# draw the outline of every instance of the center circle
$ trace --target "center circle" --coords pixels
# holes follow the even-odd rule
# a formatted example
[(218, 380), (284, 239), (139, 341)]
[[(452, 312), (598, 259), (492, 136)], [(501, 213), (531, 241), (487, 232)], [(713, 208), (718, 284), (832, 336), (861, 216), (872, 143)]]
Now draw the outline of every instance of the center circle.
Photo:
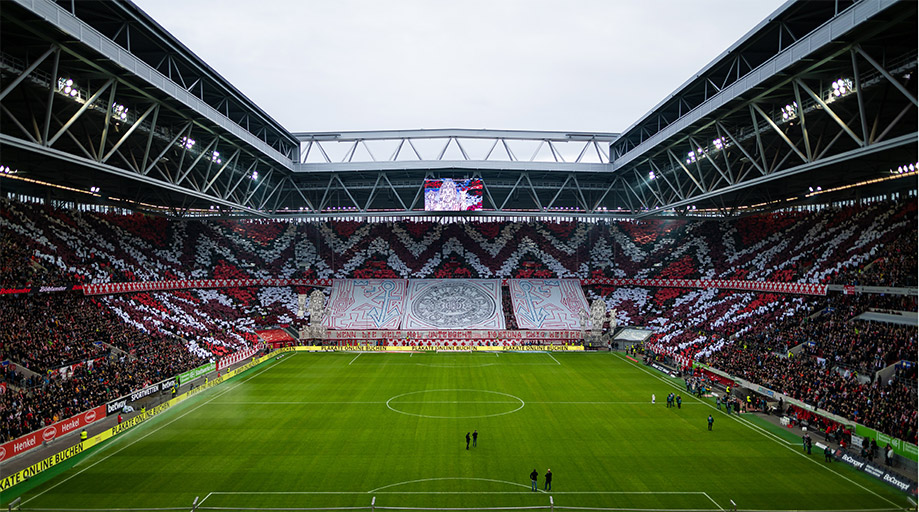
[(486, 322), (496, 314), (498, 306), (493, 297), (480, 288), (469, 283), (459, 282), (437, 282), (425, 288), (411, 304), (412, 313), (418, 318), (435, 327), (446, 329), (465, 328)]
[(410, 392), (394, 396), (386, 401), (386, 407), (395, 412), (411, 416), (433, 419), (473, 419), (500, 416), (517, 412), (525, 406), (525, 402), (518, 397), (505, 393), (484, 390), (462, 389), (441, 389)]

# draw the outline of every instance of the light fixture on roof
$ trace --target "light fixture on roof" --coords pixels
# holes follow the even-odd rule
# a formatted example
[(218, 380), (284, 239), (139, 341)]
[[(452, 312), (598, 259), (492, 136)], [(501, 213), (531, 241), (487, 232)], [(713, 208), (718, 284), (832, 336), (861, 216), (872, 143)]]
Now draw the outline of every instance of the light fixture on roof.
[(853, 83), (851, 79), (845, 78), (832, 81), (832, 96), (839, 97), (853, 91)]
[(58, 88), (62, 93), (71, 97), (78, 97), (79, 91), (73, 80), (69, 78), (63, 77), (58, 78)]
[(111, 109), (112, 107), (112, 116), (117, 119), (122, 121), (126, 121), (128, 109), (123, 105), (116, 102), (112, 104)]
[(93, 186), (90, 188), (90, 192), (93, 194), (98, 194), (100, 190), (101, 189), (97, 186)]
[(655, 173), (653, 170), (651, 172), (650, 170), (648, 174), (649, 180), (654, 180), (656, 177)]
[(720, 137), (713, 140), (712, 143), (717, 150), (722, 150), (726, 145), (726, 141), (724, 137)]
[(790, 104), (787, 104), (782, 110), (782, 116), (783, 120), (788, 121), (796, 118), (797, 116), (798, 105), (795, 101)]
[(222, 163), (222, 160), (219, 158), (220, 154), (218, 151), (213, 151), (211, 157), (211, 161), (218, 164)]
[(194, 146), (196, 142), (195, 140), (190, 138), (190, 137), (185, 136), (180, 140), (179, 145), (185, 148), (186, 149), (190, 149)]
[(253, 180), (257, 180), (258, 178), (258, 173), (257, 171), (253, 171), (253, 172), (251, 175), (251, 179)]

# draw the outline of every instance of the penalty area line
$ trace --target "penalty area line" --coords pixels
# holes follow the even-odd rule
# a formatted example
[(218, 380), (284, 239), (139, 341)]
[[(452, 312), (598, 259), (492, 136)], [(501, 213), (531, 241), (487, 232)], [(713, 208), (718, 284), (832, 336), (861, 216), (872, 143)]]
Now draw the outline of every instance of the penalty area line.
[(550, 353), (552, 352), (546, 352), (546, 353), (557, 365), (561, 365), (561, 363)]
[(703, 492), (703, 495), (715, 504), (716, 507), (718, 507), (718, 509), (724, 511), (722, 510), (726, 510), (718, 504), (712, 497), (706, 493), (708, 492)]
[(362, 354), (363, 353), (359, 353), (347, 364), (350, 365), (359, 358)]

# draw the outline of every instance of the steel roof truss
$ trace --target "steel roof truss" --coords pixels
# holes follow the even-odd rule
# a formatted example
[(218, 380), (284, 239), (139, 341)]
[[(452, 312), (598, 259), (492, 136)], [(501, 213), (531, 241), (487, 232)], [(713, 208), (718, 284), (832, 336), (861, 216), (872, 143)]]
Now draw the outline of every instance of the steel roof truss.
[(523, 176), (529, 186), (529, 191), (536, 205), (539, 210), (546, 211), (546, 208), (543, 207), (540, 199), (531, 181), (528, 173), (523, 173)]
[(919, 102), (915, 96), (914, 96), (897, 80), (882, 66), (863, 50), (860, 45), (856, 44), (854, 48), (865, 60), (879, 72), (898, 90), (908, 99), (912, 102), (914, 106), (919, 106)]
[[(174, 145), (177, 144), (181, 137), (186, 136), (186, 137), (190, 136), (192, 126), (192, 122), (188, 121), (182, 129), (178, 130), (172, 139), (157, 156), (156, 158), (151, 161), (141, 174), (147, 175)], [(184, 156), (184, 150), (183, 152), (183, 158)]]
[(118, 85), (117, 81), (112, 84), (109, 90), (109, 97), (106, 105), (103, 126), (99, 147), (97, 149), (97, 153), (96, 160), (101, 160), (102, 154), (104, 150), (108, 132), (111, 126), (111, 121), (113, 110), (112, 106), (115, 104), (115, 95)]
[[(705, 152), (706, 159), (722, 178), (729, 184), (733, 184), (731, 180), (722, 170), (718, 165), (715, 158), (708, 152)], [(697, 159), (696, 163), (697, 165), (697, 169), (700, 175), (700, 179), (704, 179), (704, 174), (701, 169), (701, 159)], [(699, 148), (703, 147), (691, 136), (689, 138), (690, 143), (695, 147)], [(707, 191), (710, 191), (720, 183), (720, 179), (706, 187)]]
[[(198, 154), (192, 162), (184, 172), (175, 182), (175, 184), (179, 184), (191, 173), (195, 166), (206, 154), (210, 153), (217, 143), (219, 139), (219, 136), (213, 139), (208, 145), (205, 150), (198, 153)], [(181, 167), (179, 170), (181, 171)]]
[[(800, 79), (796, 79), (794, 83), (796, 92), (797, 92), (799, 86), (815, 101), (819, 104), (826, 113), (841, 127), (843, 131), (851, 137), (859, 146), (863, 147), (867, 144), (863, 139), (859, 138), (848, 126), (845, 122), (842, 121), (829, 105), (827, 105), (821, 97), (815, 93)], [(800, 100), (798, 100), (798, 104), (801, 105)], [(803, 111), (801, 116), (803, 120)], [(807, 139), (805, 135), (805, 142)]]
[(890, 131), (908, 112), (912, 111), (914, 107), (907, 104), (898, 114), (888, 125), (877, 137), (874, 142), (875, 143), (882, 141)]
[(504, 200), (501, 205), (498, 209), (503, 210), (509, 199), (510, 199), (522, 180), (524, 175), (521, 173), (513, 186), (508, 192)]
[(859, 110), (859, 115), (862, 134), (862, 139), (866, 144), (869, 143), (867, 124), (867, 119), (861, 82), (859, 68), (856, 57), (857, 53), (854, 48), (850, 48), (850, 53), (852, 65), (854, 86)]
[(16, 87), (46, 60), (51, 54), (55, 53), (59, 55), (61, 49), (56, 45), (52, 45), (47, 51), (38, 57), (13, 80), (5, 87), (0, 92), (0, 102)]
[[(243, 204), (248, 204), (255, 194), (260, 189), (267, 189), (267, 187), (262, 187), (262, 183), (267, 182), (267, 179), (270, 178), (273, 173), (273, 169), (269, 168), (268, 175), (264, 179), (260, 180), (253, 180), (249, 182), (248, 190), (245, 195), (243, 201), (239, 201)], [(266, 192), (263, 192), (262, 197), (263, 199)]]
[[(555, 202), (564, 189), (566, 185), (567, 185), (571, 178), (571, 173), (565, 177), (566, 178), (562, 185), (558, 188), (555, 194), (547, 205), (545, 209), (547, 210), (553, 207)], [(533, 192), (535, 195), (535, 190)]]
[[(734, 146), (738, 148), (747, 158), (753, 167), (759, 171), (762, 176), (768, 174), (764, 166), (760, 166), (756, 159), (742, 146), (734, 135), (719, 121), (714, 122), (720, 133), (727, 136), (730, 139)], [(743, 177), (739, 177), (737, 181), (739, 182)], [(757, 135), (757, 144), (759, 144), (759, 139)], [(754, 125), (755, 123), (755, 117), (754, 119)], [(725, 157), (727, 161), (727, 156), (725, 156)]]
[(38, 144), (39, 142), (38, 138), (32, 135), (26, 127), (22, 125), (18, 119), (0, 102), (0, 112), (5, 113), (13, 122), (23, 133), (31, 142)]
[(373, 186), (370, 191), (367, 199), (364, 206), (360, 211), (367, 211), (370, 207), (371, 202), (373, 199), (379, 184), (384, 173), (377, 173), (377, 176)]
[(229, 198), (231, 194), (233, 194), (241, 183), (248, 178), (250, 178), (253, 171), (258, 163), (258, 160), (254, 160), (249, 166), (243, 173), (232, 187), (226, 191), (226, 193), (221, 196), (225, 200)]
[(408, 209), (400, 195), (386, 174), (382, 173), (383, 178), (388, 185), (404, 211)]
[(806, 109), (802, 107), (804, 104), (802, 101), (800, 93), (800, 88), (797, 80), (792, 82), (796, 104), (799, 105), (798, 114), (798, 118), (800, 122), (802, 137), (804, 142), (807, 161), (813, 161), (813, 154), (811, 148), (810, 140), (806, 125)]
[[(429, 172), (425, 174), (424, 180), (419, 184), (412, 202), (408, 209), (410, 210), (414, 209), (417, 204), (419, 200), (423, 195), (424, 189), (424, 185), (423, 183), (425, 179), (433, 178), (433, 174)], [(411, 146), (411, 139), (409, 142)]]
[(298, 194), (303, 200), (311, 212), (318, 213), (318, 210), (316, 210), (311, 201), (304, 194), (299, 186), (295, 181), (291, 179), (290, 183), (292, 187)]
[(232, 164), (235, 169), (235, 163), (238, 157), (241, 152), (241, 148), (237, 148), (231, 156), (227, 160), (218, 170), (212, 178), (208, 182), (202, 191), (204, 194), (208, 191), (227, 168)]
[(759, 106), (756, 102), (751, 104), (753, 109), (760, 114), (770, 127), (778, 134), (780, 138), (788, 144), (788, 145), (805, 163), (809, 161), (806, 155), (801, 152), (789, 138), (775, 123)]
[(97, 90), (80, 108), (59, 130), (51, 139), (45, 139), (45, 146), (50, 147), (63, 135), (82, 114), (92, 106), (99, 97), (103, 93), (115, 82), (115, 78), (109, 78), (100, 89)]
[[(113, 155), (125, 141), (144, 121), (151, 113), (158, 110), (158, 104), (152, 104), (139, 118), (132, 123), (130, 127), (105, 155), (99, 160), (104, 163)], [(104, 148), (100, 147), (100, 154), (103, 149)], [(153, 130), (150, 131), (152, 136)]]
[[(138, 167), (142, 170), (145, 169), (156, 130), (160, 108), (160, 104), (157, 102), (154, 110), (150, 128), (148, 133), (144, 151), (141, 163)], [(167, 145), (168, 148), (171, 145)]]
[[(42, 133), (42, 140), (48, 140), (48, 137), (50, 129), (51, 117), (55, 94), (55, 88), (52, 82), (49, 86), (47, 104), (46, 102), (47, 107), (45, 112), (45, 116)], [(59, 72), (60, 54), (60, 47), (54, 46), (55, 51), (54, 52), (55, 56), (53, 64), (52, 77), (57, 77)]]
[[(649, 164), (654, 168), (656, 178), (663, 179), (665, 183), (669, 186), (672, 191), (680, 200), (684, 200), (685, 196), (682, 191), (673, 185), (663, 172), (653, 161), (649, 160)], [(667, 203), (660, 197), (661, 203)], [(674, 178), (676, 181), (676, 177), (674, 174)], [(653, 180), (657, 182), (657, 179)], [(676, 184), (679, 184), (678, 180)]]

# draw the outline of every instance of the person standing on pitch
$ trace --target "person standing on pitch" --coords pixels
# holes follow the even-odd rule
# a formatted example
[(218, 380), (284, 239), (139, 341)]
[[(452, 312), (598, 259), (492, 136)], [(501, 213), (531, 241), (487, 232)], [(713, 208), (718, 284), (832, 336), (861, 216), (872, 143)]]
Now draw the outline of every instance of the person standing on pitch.
[(532, 487), (532, 491), (536, 492), (538, 489), (538, 473), (536, 469), (534, 468), (530, 475)]
[(551, 469), (547, 469), (547, 471), (545, 475), (545, 490), (550, 491), (551, 491), (552, 475)]
[(469, 450), (470, 442), (470, 434), (468, 431), (465, 437), (466, 443), (466, 450)]
[(478, 435), (477, 430), (474, 429), (473, 433), (472, 434), (472, 446), (475, 447), (476, 447), (477, 443), (477, 439)]
[(714, 420), (711, 414), (708, 417), (708, 430), (711, 431), (712, 431), (713, 424)]

